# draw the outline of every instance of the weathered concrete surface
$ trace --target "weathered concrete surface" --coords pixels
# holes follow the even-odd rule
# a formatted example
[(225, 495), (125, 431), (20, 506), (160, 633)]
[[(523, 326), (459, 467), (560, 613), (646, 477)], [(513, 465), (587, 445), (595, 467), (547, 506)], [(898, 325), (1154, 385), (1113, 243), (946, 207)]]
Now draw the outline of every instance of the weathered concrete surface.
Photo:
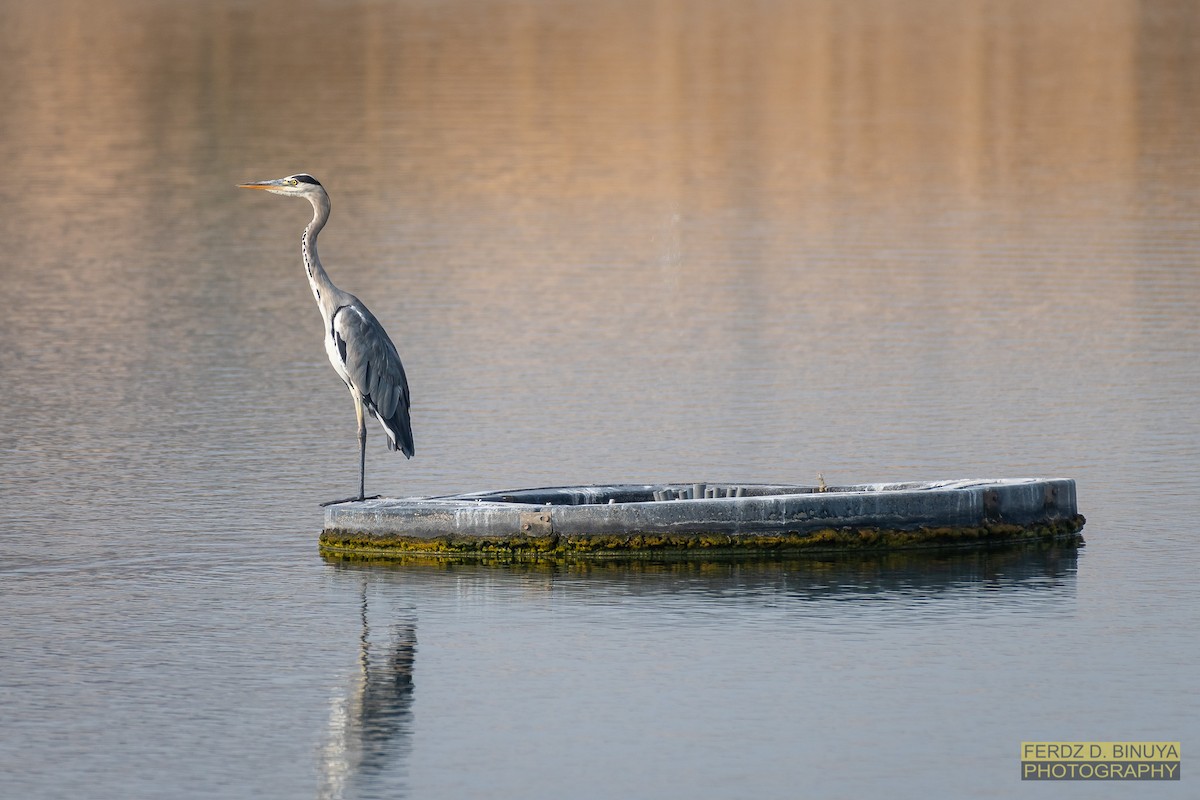
[[(477, 493), (443, 497), (370, 500), (327, 507), (321, 543), (323, 550), (381, 555), (389, 552), (418, 553), (562, 555), (627, 555), (678, 552), (768, 552), (944, 546), (975, 546), (1027, 539), (1078, 541), (1083, 519), (1078, 513), (1073, 479), (1005, 479), (829, 487), (824, 491), (799, 485), (683, 484), (584, 486)], [(730, 496), (655, 501), (653, 497), (706, 491)]]

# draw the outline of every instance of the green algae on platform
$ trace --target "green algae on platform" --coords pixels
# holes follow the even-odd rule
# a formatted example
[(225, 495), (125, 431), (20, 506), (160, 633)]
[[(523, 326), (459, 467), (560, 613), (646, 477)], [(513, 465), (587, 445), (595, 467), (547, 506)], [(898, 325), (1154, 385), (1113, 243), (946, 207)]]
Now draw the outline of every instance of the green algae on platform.
[(404, 552), (383, 555), (322, 549), (321, 557), (328, 565), (349, 568), (382, 568), (454, 573), (464, 569), (500, 567), (526, 575), (592, 577), (625, 577), (629, 575), (706, 578), (748, 574), (758, 570), (775, 571), (801, 567), (806, 575), (855, 573), (859, 583), (907, 571), (930, 572), (944, 577), (946, 564), (990, 565), (988, 569), (1017, 564), (1029, 558), (1072, 558), (1082, 544), (1082, 538), (1063, 539), (1013, 540), (966, 548), (905, 548), (882, 550), (756, 553), (662, 553), (651, 555), (634, 555), (614, 553), (600, 559), (591, 555), (524, 557), (475, 553), (435, 554)]
[(893, 530), (877, 528), (828, 528), (811, 532), (783, 532), (776, 534), (666, 533), (633, 532), (626, 535), (516, 535), (495, 538), (449, 535), (426, 538), (400, 535), (374, 535), (350, 531), (327, 530), (320, 536), (320, 550), (327, 554), (346, 554), (378, 558), (420, 555), (437, 557), (480, 556), (509, 560), (572, 558), (633, 558), (733, 556), (851, 552), (882, 552), (907, 549), (954, 549), (1023, 542), (1054, 541), (1081, 546), (1084, 517), (1077, 514), (1072, 517), (1024, 525), (997, 522), (971, 526)]

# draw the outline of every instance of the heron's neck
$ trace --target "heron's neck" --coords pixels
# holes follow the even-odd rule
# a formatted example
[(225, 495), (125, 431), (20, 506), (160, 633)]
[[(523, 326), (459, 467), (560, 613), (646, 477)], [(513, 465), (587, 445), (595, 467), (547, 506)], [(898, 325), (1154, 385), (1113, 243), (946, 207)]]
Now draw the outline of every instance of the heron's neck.
[(330, 204), (328, 196), (322, 193), (309, 198), (314, 208), (314, 216), (302, 235), (302, 254), (305, 268), (311, 289), (318, 304), (328, 302), (333, 293), (337, 291), (321, 264), (317, 250), (317, 237), (329, 218)]

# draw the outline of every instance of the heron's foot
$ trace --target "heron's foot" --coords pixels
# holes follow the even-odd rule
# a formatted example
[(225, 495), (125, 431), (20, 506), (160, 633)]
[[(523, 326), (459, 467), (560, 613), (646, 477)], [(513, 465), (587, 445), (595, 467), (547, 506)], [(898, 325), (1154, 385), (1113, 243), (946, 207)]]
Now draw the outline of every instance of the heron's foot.
[(360, 502), (366, 500), (380, 499), (382, 495), (373, 495), (375, 496), (363, 497), (365, 496), (353, 497), (325, 502), (318, 504), (322, 507), (353, 502)]

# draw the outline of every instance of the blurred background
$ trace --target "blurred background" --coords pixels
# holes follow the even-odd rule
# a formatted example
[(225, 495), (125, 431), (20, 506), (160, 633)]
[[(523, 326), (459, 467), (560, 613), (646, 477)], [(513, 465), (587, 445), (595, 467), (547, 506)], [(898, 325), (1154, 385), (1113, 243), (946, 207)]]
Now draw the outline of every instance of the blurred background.
[[(189, 787), (191, 796), (616, 796), (835, 796), (999, 793), (1017, 774), (1017, 743), (1041, 738), (1187, 740), (1198, 718), (1186, 671), (1199, 654), (1179, 633), (1197, 625), (1194, 468), (1200, 455), (1200, 145), (1200, 7), (1187, 0), (951, 1), (295, 0), (0, 2), (0, 596), (7, 618), (0, 662), (0, 792), (23, 797), (64, 796), (81, 787), (133, 798)], [(1076, 477), (1089, 547), (1059, 560), (903, 565), (882, 588), (859, 566), (825, 572), (776, 565), (754, 579), (615, 571), (594, 582), (492, 568), (446, 574), (332, 566), (316, 556), (322, 501), (353, 493), (358, 459), (352, 402), (327, 363), (298, 248), (309, 205), (234, 189), (235, 184), (305, 171), (328, 187), (334, 208), (320, 250), (333, 282), (362, 298), (389, 330), (409, 371), (417, 456), (407, 463), (368, 428), (367, 494), (407, 495), (597, 482), (735, 481), (847, 483), (973, 477)], [(368, 726), (367, 629), (383, 631), (389, 725)], [(796, 689), (797, 675), (824, 675), (819, 697)], [(988, 580), (1012, 601), (981, 610)], [(670, 752), (680, 769), (664, 777), (653, 757)], [(730, 688), (747, 669), (759, 671), (754, 687)]]

